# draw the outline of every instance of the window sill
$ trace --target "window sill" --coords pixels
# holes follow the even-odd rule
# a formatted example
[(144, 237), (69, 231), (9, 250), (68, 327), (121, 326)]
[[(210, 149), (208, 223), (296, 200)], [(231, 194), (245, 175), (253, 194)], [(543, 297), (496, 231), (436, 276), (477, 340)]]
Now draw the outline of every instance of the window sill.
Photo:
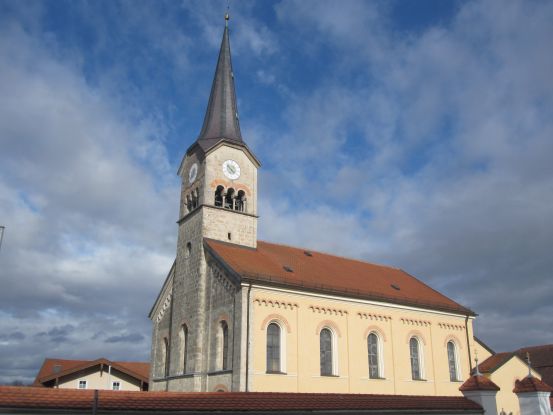
[(372, 380), (386, 380), (386, 378), (382, 377), (370, 377), (367, 379)]
[(230, 374), (234, 371), (231, 369), (225, 369), (223, 370), (218, 370), (206, 373), (208, 374), (208, 376), (222, 375), (226, 374)]
[(341, 376), (334, 374), (322, 374), (319, 376), (324, 377), (337, 378)]
[(286, 372), (276, 371), (266, 371), (266, 374), (277, 375), (287, 375), (287, 373)]
[(419, 382), (427, 382), (427, 379), (411, 379), (412, 381)]

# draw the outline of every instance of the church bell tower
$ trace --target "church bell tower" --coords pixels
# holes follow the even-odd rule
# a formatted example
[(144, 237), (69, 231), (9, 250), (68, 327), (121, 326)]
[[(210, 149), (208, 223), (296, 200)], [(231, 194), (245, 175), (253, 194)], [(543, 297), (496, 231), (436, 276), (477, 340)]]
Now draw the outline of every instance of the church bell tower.
[[(227, 15), (220, 49), (204, 121), (198, 137), (187, 150), (178, 171), (182, 181), (181, 188), (176, 259), (168, 281), (172, 279), (172, 286), (159, 296), (166, 295), (170, 318), (164, 315), (154, 328), (152, 354), (154, 390), (211, 391), (210, 376), (219, 372), (224, 373), (232, 372), (232, 365), (240, 366), (232, 355), (222, 362), (216, 349), (218, 340), (213, 338), (221, 335), (220, 325), (224, 324), (226, 341), (233, 341), (235, 329), (227, 305), (235, 303), (234, 296), (239, 296), (240, 284), (226, 284), (223, 291), (213, 282), (214, 272), (207, 263), (204, 248), (204, 239), (212, 239), (253, 248), (257, 247), (257, 173), (260, 163), (244, 141), (240, 129), (232, 66)], [(230, 373), (229, 379), (234, 378), (234, 374)], [(226, 311), (216, 311), (216, 307)]]

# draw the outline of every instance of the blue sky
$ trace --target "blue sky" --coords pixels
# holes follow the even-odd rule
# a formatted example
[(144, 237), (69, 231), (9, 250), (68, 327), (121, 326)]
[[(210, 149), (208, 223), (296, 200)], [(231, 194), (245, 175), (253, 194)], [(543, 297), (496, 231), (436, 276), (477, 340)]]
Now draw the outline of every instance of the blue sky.
[[(250, 1), (232, 1), (231, 6), (231, 45), (243, 137), (263, 163), (259, 178), (260, 239), (301, 246), (401, 267), (478, 313), (477, 335), (499, 351), (552, 342), (553, 196), (553, 54), (553, 2), (549, 1)], [(0, 253), (0, 382), (31, 381), (44, 357), (148, 360), (151, 325), (146, 317), (175, 255), (179, 182), (175, 174), (183, 154), (201, 128), (223, 28), (225, 1), (11, 1), (0, 1), (0, 223), (7, 227)]]

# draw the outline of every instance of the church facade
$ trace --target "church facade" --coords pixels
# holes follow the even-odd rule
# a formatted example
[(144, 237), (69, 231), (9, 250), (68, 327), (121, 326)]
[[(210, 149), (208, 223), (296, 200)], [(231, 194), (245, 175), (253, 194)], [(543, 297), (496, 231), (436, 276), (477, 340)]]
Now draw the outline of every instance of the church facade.
[(243, 139), (240, 131), (231, 60), (228, 25), (224, 32), (205, 118), (199, 137), (187, 150), (178, 172), (182, 180), (176, 259), (150, 313), (153, 324), (151, 358), (150, 390), (187, 391), (242, 391), (321, 392), (460, 396), (459, 387), (470, 374), (476, 347), (472, 326), (475, 313), (432, 289), (403, 270), (257, 240), (257, 173), (260, 163)]

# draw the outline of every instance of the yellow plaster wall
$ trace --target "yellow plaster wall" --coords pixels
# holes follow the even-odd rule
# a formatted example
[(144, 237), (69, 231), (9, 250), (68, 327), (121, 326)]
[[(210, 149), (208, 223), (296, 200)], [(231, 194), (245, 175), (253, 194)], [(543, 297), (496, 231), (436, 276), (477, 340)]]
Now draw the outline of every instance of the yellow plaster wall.
[[(465, 317), (435, 312), (402, 308), (392, 305), (363, 303), (358, 301), (280, 291), (268, 288), (254, 288), (252, 292), (251, 329), (252, 366), (251, 371), (251, 391), (328, 392), (422, 395), (439, 395), (460, 396), (459, 387), (468, 376), (470, 371), (465, 326)], [(286, 326), (286, 374), (266, 374), (266, 327), (274, 319)], [(337, 334), (337, 377), (320, 376), (319, 332), (323, 326), (329, 326)], [(368, 368), (367, 336), (372, 329), (377, 332), (383, 343), (383, 379), (369, 379)], [(418, 335), (422, 341), (425, 381), (412, 381), (409, 353), (409, 340), (412, 335)], [(454, 339), (458, 347), (460, 381), (450, 382), (447, 357), (447, 341)], [(468, 319), (469, 337), (472, 340), (472, 320)]]
[[(513, 415), (520, 415), (520, 410), (518, 398), (513, 392), (516, 380), (522, 379), (528, 375), (528, 367), (524, 362), (515, 356), (513, 356), (510, 360), (490, 374), (486, 374), (500, 389), (496, 396), (497, 408), (498, 412), (504, 411), (508, 414), (512, 412)], [(542, 378), (536, 371), (532, 370), (532, 375), (540, 380)]]
[(137, 380), (125, 374), (112, 369), (111, 375), (108, 375), (107, 368), (102, 372), (98, 369), (100, 368), (96, 367), (62, 377), (59, 381), (59, 388), (78, 389), (80, 380), (87, 380), (87, 389), (112, 389), (112, 381), (120, 381), (120, 390), (131, 391), (140, 391), (140, 382)]

